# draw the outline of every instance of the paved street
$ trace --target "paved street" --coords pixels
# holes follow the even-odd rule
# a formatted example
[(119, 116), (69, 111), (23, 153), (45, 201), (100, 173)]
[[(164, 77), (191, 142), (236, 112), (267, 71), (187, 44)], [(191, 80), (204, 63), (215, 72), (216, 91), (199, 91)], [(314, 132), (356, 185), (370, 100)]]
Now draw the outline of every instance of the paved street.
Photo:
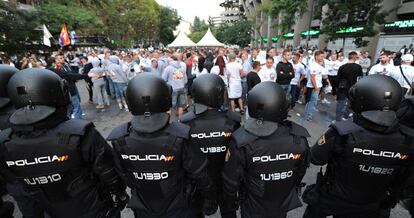
[[(129, 120), (132, 116), (127, 112), (119, 110), (114, 100), (111, 106), (103, 112), (99, 112), (95, 109), (95, 105), (91, 104), (87, 102), (87, 92), (83, 81), (78, 83), (78, 86), (81, 93), (82, 101), (82, 108), (86, 114), (85, 119), (93, 121), (95, 125), (104, 137), (108, 136), (111, 130), (120, 124)], [(318, 112), (314, 115), (314, 120), (312, 123), (304, 122), (303, 124), (308, 130), (312, 136), (309, 140), (311, 146), (327, 128), (334, 118), (335, 112), (335, 104), (333, 103), (329, 105), (318, 105)], [(307, 184), (311, 184), (315, 182), (316, 177), (319, 167), (312, 166), (308, 171), (304, 180)], [(290, 119), (300, 124), (303, 122), (296, 114), (297, 113), (303, 114), (304, 105), (298, 105), (295, 110), (290, 112)], [(398, 206), (392, 212), (392, 218), (408, 218), (410, 214)], [(301, 218), (304, 211), (304, 207), (292, 211), (288, 214), (288, 218)], [(123, 213), (123, 217), (129, 218), (133, 217), (132, 212), (127, 208)], [(16, 211), (16, 217), (21, 217), (20, 213)], [(209, 216), (216, 218), (220, 217), (219, 215)]]

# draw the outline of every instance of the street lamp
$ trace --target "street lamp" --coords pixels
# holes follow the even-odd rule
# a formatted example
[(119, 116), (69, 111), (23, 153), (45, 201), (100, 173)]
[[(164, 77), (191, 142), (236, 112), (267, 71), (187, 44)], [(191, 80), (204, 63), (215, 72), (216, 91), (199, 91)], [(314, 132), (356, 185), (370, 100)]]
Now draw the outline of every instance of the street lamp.
[(311, 9), (310, 14), (311, 12), (308, 25), (308, 30), (307, 43), (307, 47), (309, 47), (309, 43), (311, 38), (310, 29), (311, 31), (311, 24), (313, 19), (314, 7), (315, 0), (311, 0), (312, 4), (311, 2)]

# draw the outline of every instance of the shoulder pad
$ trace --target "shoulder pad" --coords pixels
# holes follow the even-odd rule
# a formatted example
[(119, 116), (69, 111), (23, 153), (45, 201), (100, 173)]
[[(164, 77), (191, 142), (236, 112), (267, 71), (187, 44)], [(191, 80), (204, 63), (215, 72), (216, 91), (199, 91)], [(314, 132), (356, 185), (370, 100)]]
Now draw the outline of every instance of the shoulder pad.
[(238, 148), (248, 145), (250, 143), (255, 141), (258, 137), (251, 134), (244, 129), (244, 127), (241, 127), (233, 133), (233, 138), (235, 141)]
[(228, 118), (238, 123), (242, 122), (241, 121), (241, 118), (239, 114), (235, 112), (229, 111), (226, 113), (227, 118)]
[(3, 130), (0, 131), (0, 143), (3, 143), (9, 140), (10, 138), (11, 133), (12, 135), (13, 130), (10, 128)]
[(172, 122), (167, 129), (166, 132), (170, 133), (172, 135), (182, 138), (187, 139), (189, 138), (190, 128), (188, 125), (182, 123), (176, 122)]
[(300, 125), (293, 122), (290, 122), (290, 132), (292, 135), (304, 137), (311, 137), (308, 131), (307, 130), (307, 129), (302, 126), (300, 126)]
[(76, 135), (84, 135), (88, 127), (93, 126), (93, 124), (92, 122), (80, 119), (70, 119), (60, 124), (57, 128), (57, 132), (65, 134)]
[(118, 126), (114, 129), (113, 129), (109, 135), (106, 140), (111, 141), (112, 141), (125, 136), (129, 134), (130, 123), (124, 123)]
[(343, 136), (363, 130), (363, 128), (359, 126), (350, 120), (345, 120), (347, 121), (343, 121), (337, 122), (330, 127), (332, 127), (337, 131), (340, 136)]
[(400, 125), (400, 131), (404, 134), (409, 136), (414, 137), (414, 129), (409, 127), (405, 125)]
[(179, 118), (179, 122), (184, 123), (189, 122), (195, 119), (196, 118), (196, 114), (192, 111), (191, 111), (187, 113), (182, 116), (180, 120)]

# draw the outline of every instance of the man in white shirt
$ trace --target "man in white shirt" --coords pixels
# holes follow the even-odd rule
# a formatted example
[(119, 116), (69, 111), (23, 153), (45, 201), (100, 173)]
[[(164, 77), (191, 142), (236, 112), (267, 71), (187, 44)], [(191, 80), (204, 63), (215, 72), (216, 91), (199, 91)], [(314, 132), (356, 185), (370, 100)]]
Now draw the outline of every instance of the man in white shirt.
[(377, 64), (373, 66), (369, 72), (369, 75), (376, 75), (374, 74), (383, 75), (387, 75), (387, 77), (390, 73), (391, 72), (395, 70), (395, 67), (389, 63), (390, 58), (389, 58), (388, 54), (384, 52), (380, 56), (380, 63)]
[(244, 112), (243, 101), (241, 97), (242, 97), (242, 89), (241, 78), (245, 76), (247, 76), (246, 75), (243, 70), (243, 66), (239, 63), (236, 62), (236, 55), (232, 53), (228, 55), (229, 61), (229, 62), (226, 66), (226, 74), (228, 77), (228, 82), (229, 80), (228, 87), (229, 85), (228, 92), (228, 96), (230, 100), (230, 107), (231, 111), (235, 111), (235, 100), (237, 100), (239, 104), (240, 110), (240, 112), (243, 116)]
[(401, 56), (401, 66), (396, 67), (395, 66), (394, 71), (390, 72), (389, 76), (390, 76), (399, 82), (402, 88), (403, 88), (404, 94), (410, 89), (411, 89), (414, 84), (414, 68), (411, 64), (413, 60), (413, 55), (409, 54), (408, 54)]
[(318, 97), (322, 86), (322, 75), (326, 69), (321, 65), (323, 64), (325, 57), (325, 53), (322, 51), (316, 51), (315, 54), (315, 62), (310, 65), (310, 75), (308, 79), (307, 86), (306, 101), (307, 103), (305, 109), (305, 119), (310, 122), (311, 122), (313, 118), (313, 114), (316, 108), (317, 104)]
[(363, 51), (365, 52), (362, 52), (361, 58), (359, 60), (359, 64), (361, 65), (363, 72), (364, 76), (367, 76), (368, 70), (371, 65), (371, 61), (369, 57), (369, 52), (367, 51)]
[(268, 81), (276, 82), (277, 76), (274, 66), (274, 60), (272, 57), (268, 57), (266, 61), (266, 66), (261, 68), (261, 69), (258, 73), (259, 76), (261, 80), (261, 82)]
[(337, 54), (335, 53), (333, 53), (330, 58), (330, 60), (325, 60), (325, 66), (328, 71), (328, 78), (330, 83), (332, 87), (332, 95), (335, 96), (336, 96), (336, 92), (338, 83), (337, 78), (337, 74), (340, 66), (342, 66), (342, 62), (340, 62), (337, 58)]
[(301, 87), (301, 82), (305, 79), (306, 75), (306, 71), (304, 65), (300, 62), (301, 58), (301, 54), (297, 53), (293, 53), (292, 58), (292, 64), (294, 69), (295, 75), (295, 76), (291, 81), (290, 83), (291, 87), (291, 108), (293, 108), (294, 107), (296, 102), (299, 98)]

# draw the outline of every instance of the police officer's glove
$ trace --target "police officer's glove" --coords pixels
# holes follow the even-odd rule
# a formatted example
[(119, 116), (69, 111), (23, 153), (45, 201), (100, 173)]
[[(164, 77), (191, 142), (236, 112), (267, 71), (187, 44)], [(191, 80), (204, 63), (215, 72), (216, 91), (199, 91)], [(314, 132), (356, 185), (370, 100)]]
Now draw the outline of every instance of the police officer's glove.
[(203, 209), (203, 213), (207, 216), (209, 216), (215, 214), (218, 208), (218, 206), (215, 200), (207, 199), (204, 200)]
[(121, 192), (114, 194), (113, 203), (114, 201), (114, 207), (121, 211), (125, 208), (129, 200), (129, 198), (128, 194), (124, 191), (125, 192)]

